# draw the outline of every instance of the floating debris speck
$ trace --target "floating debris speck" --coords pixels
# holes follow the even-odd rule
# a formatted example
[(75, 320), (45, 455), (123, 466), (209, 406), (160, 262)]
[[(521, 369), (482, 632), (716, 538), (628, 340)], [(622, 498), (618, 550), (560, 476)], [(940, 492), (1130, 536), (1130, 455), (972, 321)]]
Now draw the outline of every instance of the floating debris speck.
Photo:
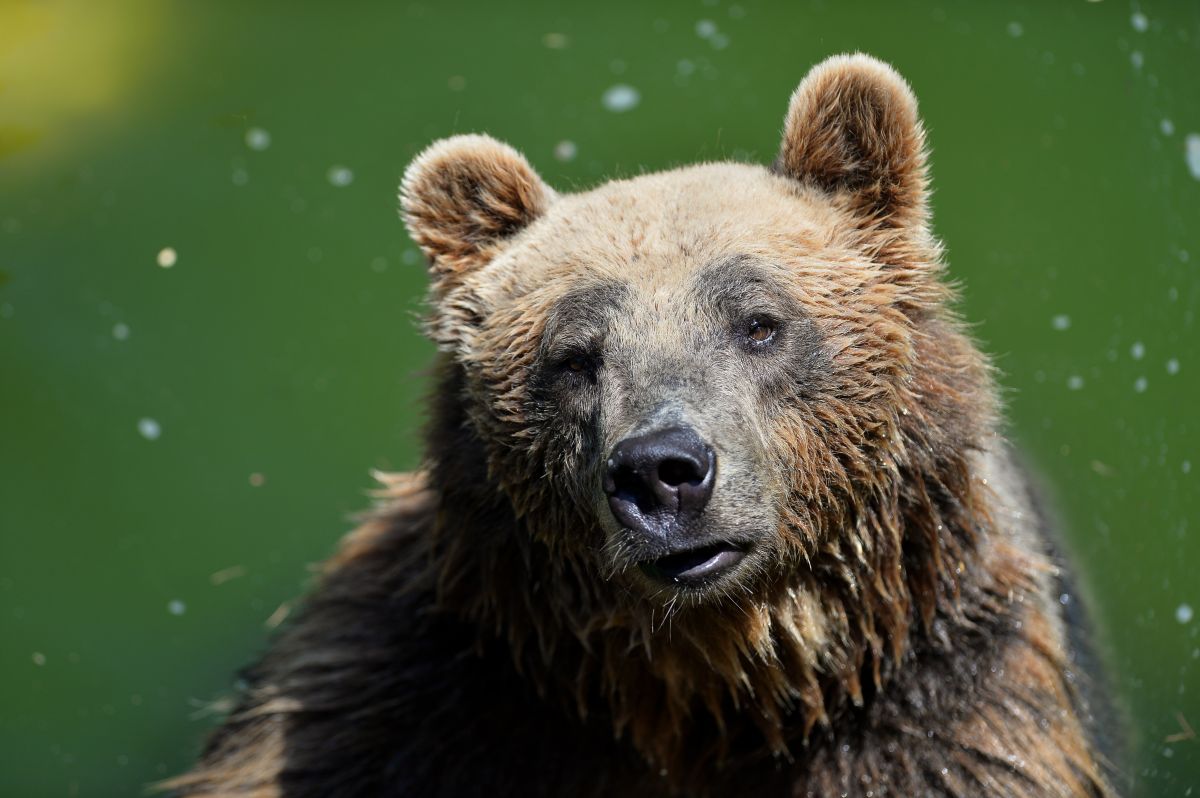
[(712, 20), (702, 19), (695, 24), (695, 29), (696, 35), (703, 39), (708, 39), (718, 32), (717, 26)]
[(1192, 607), (1186, 603), (1182, 603), (1176, 608), (1175, 617), (1178, 623), (1182, 624), (1186, 624), (1190, 622), (1194, 615)]
[(1139, 32), (1145, 32), (1149, 26), (1149, 21), (1146, 15), (1141, 12), (1134, 12), (1131, 16), (1131, 24), (1134, 29)]
[(245, 134), (245, 145), (252, 150), (259, 151), (264, 151), (271, 145), (271, 135), (267, 130), (258, 127), (254, 127), (247, 130)]
[(1143, 343), (1139, 341), (1135, 341), (1130, 348), (1130, 355), (1135, 360), (1141, 360), (1145, 354), (1145, 347)]
[(156, 259), (158, 265), (163, 268), (172, 268), (177, 262), (177, 253), (175, 249), (171, 247), (166, 247), (158, 252)]
[(1165, 136), (1169, 136), (1173, 135), (1175, 129), (1172, 120), (1168, 118), (1165, 118), (1161, 120), (1159, 125), (1161, 133)]
[(570, 162), (577, 156), (577, 146), (573, 141), (567, 140), (562, 140), (554, 147), (554, 157), (561, 162)]
[(241, 565), (235, 565), (215, 572), (210, 575), (210, 583), (215, 586), (219, 586), (227, 582), (241, 577), (246, 574), (246, 568)]
[(112, 329), (112, 337), (118, 341), (123, 341), (127, 340), (130, 334), (130, 328), (125, 323), (116, 323)]
[(1186, 138), (1185, 151), (1186, 162), (1192, 175), (1195, 179), (1200, 180), (1200, 134), (1194, 133), (1189, 133)]
[(182, 616), (186, 611), (186, 605), (182, 600), (175, 599), (168, 602), (167, 609), (170, 614), (177, 616)]
[(1148, 386), (1148, 382), (1145, 376), (1137, 378), (1134, 383), (1134, 390), (1138, 393), (1144, 393)]
[(1015, 21), (1008, 23), (1006, 30), (1009, 35), (1014, 38), (1018, 38), (1022, 36), (1024, 32), (1022, 24), (1018, 22)]
[(543, 45), (549, 49), (564, 49), (569, 46), (569, 38), (566, 34), (559, 32), (551, 32), (544, 35), (542, 39)]
[(1172, 375), (1176, 375), (1179, 371), (1180, 366), (1178, 359), (1172, 358), (1167, 361), (1165, 366), (1167, 374)]
[(626, 84), (616, 84), (607, 89), (602, 98), (602, 102), (605, 109), (617, 113), (627, 112), (635, 108), (640, 102), (640, 92), (635, 88)]
[(1084, 380), (1082, 376), (1076, 375), (1070, 375), (1067, 380), (1067, 388), (1074, 391), (1081, 390), (1084, 386)]
[(1065, 314), (1060, 314), (1052, 317), (1052, 325), (1053, 329), (1061, 331), (1069, 329), (1071, 325), (1071, 320), (1069, 316)]
[(259, 472), (254, 472), (249, 475), (249, 484), (253, 487), (260, 487), (264, 485), (266, 480), (265, 475)]
[(155, 419), (146, 417), (139, 420), (137, 424), (138, 433), (147, 440), (152, 441), (157, 440), (161, 435), (161, 426)]
[(41, 652), (33, 652), (31, 657), (33, 664), (40, 667), (45, 665), (47, 660), (45, 655)]
[(1130, 55), (1130, 62), (1135, 69), (1140, 70), (1144, 64), (1144, 56), (1142, 52), (1138, 50), (1133, 50)]
[(344, 187), (349, 185), (353, 182), (354, 176), (352, 170), (345, 166), (335, 165), (330, 168), (327, 173), (327, 178), (330, 184), (336, 187)]

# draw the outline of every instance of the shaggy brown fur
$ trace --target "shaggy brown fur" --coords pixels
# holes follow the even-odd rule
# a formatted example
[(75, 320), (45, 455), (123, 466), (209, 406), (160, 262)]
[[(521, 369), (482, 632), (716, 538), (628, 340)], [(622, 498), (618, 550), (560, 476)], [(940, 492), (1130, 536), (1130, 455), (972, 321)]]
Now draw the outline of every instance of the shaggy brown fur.
[[(169, 784), (181, 795), (915, 795), (1110, 796), (1089, 731), (1090, 712), (1075, 688), (1044, 523), (1001, 436), (991, 371), (950, 310), (939, 247), (928, 228), (924, 136), (910, 89), (888, 66), (862, 56), (833, 58), (813, 70), (793, 96), (774, 168), (712, 163), (609, 184), (582, 194), (558, 197), (513, 149), (478, 135), (438, 143), (414, 162), (401, 186), (406, 221), (431, 261), (434, 312), (428, 328), (443, 351), (425, 472), (385, 477), (381, 507), (328, 564), (305, 610), (247, 677), (249, 689), (194, 771)], [(664, 419), (702, 429), (722, 460), (707, 522), (718, 534), (754, 543), (736, 571), (699, 590), (654, 582), (639, 569), (637, 543), (612, 519), (599, 486), (606, 456), (620, 440)], [(779, 330), (770, 350), (745, 350), (737, 336), (747, 312), (774, 318)]]

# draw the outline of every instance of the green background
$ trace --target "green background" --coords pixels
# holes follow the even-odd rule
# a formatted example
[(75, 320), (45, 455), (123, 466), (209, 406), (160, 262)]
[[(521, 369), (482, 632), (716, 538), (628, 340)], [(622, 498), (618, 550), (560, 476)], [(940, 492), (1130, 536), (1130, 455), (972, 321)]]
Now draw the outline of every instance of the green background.
[[(395, 213), (397, 180), (408, 160), (435, 137), (482, 130), (514, 143), (560, 191), (588, 187), (608, 177), (707, 159), (772, 159), (788, 95), (811, 64), (831, 53), (860, 49), (895, 63), (919, 95), (932, 142), (935, 220), (979, 338), (1001, 366), (1014, 434), (1051, 482), (1111, 644), (1114, 680), (1134, 719), (1137, 796), (1200, 795), (1200, 739), (1177, 739), (1200, 724), (1200, 616), (1200, 551), (1197, 309), (1200, 302), (1200, 162), (1189, 168), (1187, 136), (1200, 133), (1200, 5), (1194, 2), (842, 3), (698, 2), (654, 4), (43, 2), (0, 0), (0, 718), (0, 794), (16, 796), (127, 796), (187, 765), (236, 671), (264, 647), (268, 629), (368, 499), (369, 469), (416, 466), (431, 347), (417, 333), (425, 275)], [(606, 108), (602, 96), (617, 83), (637, 88), (641, 102), (623, 113)], [(156, 264), (166, 247), (178, 253), (171, 269)]]

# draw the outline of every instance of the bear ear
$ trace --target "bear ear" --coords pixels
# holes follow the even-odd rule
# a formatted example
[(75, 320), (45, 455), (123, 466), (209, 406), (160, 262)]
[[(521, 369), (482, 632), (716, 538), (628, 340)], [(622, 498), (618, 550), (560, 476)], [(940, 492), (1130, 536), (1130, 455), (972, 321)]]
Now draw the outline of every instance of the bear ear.
[(776, 172), (814, 186), (846, 201), (865, 226), (873, 229), (922, 227), (926, 221), (927, 184), (925, 138), (913, 93), (902, 77), (888, 65), (864, 54), (834, 56), (813, 67), (790, 98), (779, 156), (773, 168)]
[(486, 135), (459, 135), (433, 143), (412, 162), (401, 181), (400, 196), (402, 215), (412, 237), (428, 257), (435, 288), (443, 293), (471, 271), (490, 261), (505, 240), (522, 230), (542, 214), (556, 196), (518, 151)]

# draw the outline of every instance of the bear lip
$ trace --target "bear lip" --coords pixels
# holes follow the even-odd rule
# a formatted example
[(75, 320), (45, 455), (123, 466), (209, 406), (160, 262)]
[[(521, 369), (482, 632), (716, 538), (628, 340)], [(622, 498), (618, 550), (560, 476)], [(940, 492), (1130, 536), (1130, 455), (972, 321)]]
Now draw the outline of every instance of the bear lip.
[(639, 563), (639, 568), (648, 576), (657, 580), (687, 586), (692, 586), (706, 583), (731, 570), (744, 559), (749, 549), (745, 546), (723, 541), (718, 541), (703, 546), (677, 551), (665, 556)]

